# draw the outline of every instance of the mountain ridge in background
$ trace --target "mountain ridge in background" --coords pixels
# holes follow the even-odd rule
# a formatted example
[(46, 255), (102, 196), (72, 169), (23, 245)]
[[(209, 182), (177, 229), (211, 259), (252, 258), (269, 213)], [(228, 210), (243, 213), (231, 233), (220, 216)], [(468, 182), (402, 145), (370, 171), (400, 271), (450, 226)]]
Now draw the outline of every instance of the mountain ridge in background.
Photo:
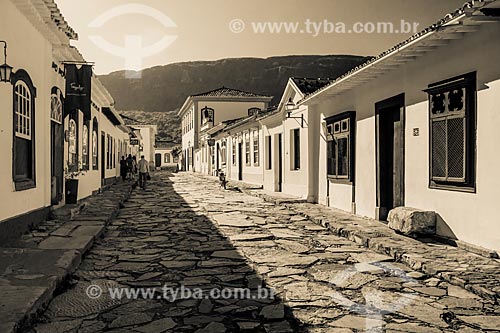
[(304, 56), (284, 56), (265, 58), (233, 58), (210, 61), (198, 61), (177, 63), (149, 68), (142, 71), (140, 79), (129, 79), (125, 77), (125, 71), (119, 71), (98, 77), (115, 99), (117, 110), (130, 117), (138, 117), (141, 122), (159, 122), (159, 137), (167, 140), (180, 141), (179, 122), (174, 111), (179, 109), (188, 96), (216, 89), (223, 86), (269, 96), (274, 96), (271, 105), (278, 104), (289, 77), (335, 78), (369, 59), (369, 57), (346, 55), (329, 55), (323, 56), (308, 55)]

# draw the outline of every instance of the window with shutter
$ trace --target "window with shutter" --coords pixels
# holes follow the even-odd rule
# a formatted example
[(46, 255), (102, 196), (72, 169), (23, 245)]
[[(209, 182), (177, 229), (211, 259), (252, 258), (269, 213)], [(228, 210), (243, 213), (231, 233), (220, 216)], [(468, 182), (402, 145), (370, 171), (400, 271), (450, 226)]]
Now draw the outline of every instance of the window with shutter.
[(20, 191), (30, 189), (36, 187), (35, 176), (35, 120), (35, 105), (36, 89), (27, 72), (21, 69), (13, 74), (12, 81), (14, 87), (13, 92), (13, 130), (14, 134), (13, 143), (13, 179), (16, 191)]
[(254, 165), (255, 166), (259, 166), (260, 161), (259, 160), (259, 134), (258, 132), (254, 132), (253, 141), (253, 155), (254, 161), (253, 159)]
[(354, 144), (354, 134), (353, 134), (355, 114), (354, 112), (348, 112), (327, 119), (327, 167), (328, 177), (333, 180), (348, 181), (352, 181), (354, 172), (353, 166)]
[(475, 130), (476, 108), (476, 85), (475, 72), (466, 75), (430, 85), (426, 91), (429, 95), (430, 139), (430, 187), (449, 189), (455, 189), (471, 191), (475, 191)]

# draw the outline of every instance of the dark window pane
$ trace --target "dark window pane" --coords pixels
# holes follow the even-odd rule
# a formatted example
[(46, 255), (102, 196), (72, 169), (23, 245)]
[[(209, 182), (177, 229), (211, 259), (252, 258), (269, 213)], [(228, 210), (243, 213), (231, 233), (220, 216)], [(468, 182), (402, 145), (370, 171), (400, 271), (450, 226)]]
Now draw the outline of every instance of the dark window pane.
[(328, 152), (327, 150), (328, 157), (327, 155), (328, 161), (328, 174), (331, 175), (337, 175), (336, 172), (336, 162), (337, 158), (336, 157), (335, 140), (332, 140), (328, 141), (327, 146)]
[(300, 133), (299, 129), (295, 129), (293, 132), (294, 136), (294, 169), (296, 170), (300, 169)]
[(436, 94), (431, 96), (431, 110), (432, 114), (440, 114), (444, 112), (445, 110), (445, 98), (444, 94)]
[(465, 89), (463, 88), (459, 88), (461, 89), (456, 89), (450, 92), (448, 96), (449, 101), (449, 105), (448, 107), (449, 111), (462, 111), (464, 107), (464, 101)]
[(268, 136), (267, 138), (266, 136), (267, 142), (267, 159), (268, 157), (267, 163), (268, 163), (267, 167), (268, 169), (272, 169), (272, 141), (270, 136)]
[(17, 180), (22, 179), (32, 179), (33, 174), (32, 173), (32, 141), (16, 137), (15, 140), (15, 172)]
[(339, 158), (338, 167), (338, 176), (348, 176), (348, 168), (349, 164), (348, 157), (348, 139), (349, 138), (345, 137), (343, 138), (339, 138), (337, 142), (338, 148), (338, 160)]

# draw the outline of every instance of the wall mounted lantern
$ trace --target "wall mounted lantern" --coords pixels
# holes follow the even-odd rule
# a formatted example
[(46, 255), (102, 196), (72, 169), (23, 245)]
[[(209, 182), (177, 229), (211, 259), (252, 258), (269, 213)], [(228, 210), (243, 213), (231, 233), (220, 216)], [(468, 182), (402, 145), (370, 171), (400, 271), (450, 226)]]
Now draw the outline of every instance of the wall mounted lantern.
[(11, 77), (13, 68), (7, 64), (7, 42), (5, 41), (0, 41), (0, 43), (4, 43), (4, 64), (0, 66), (0, 81), (3, 82), (11, 82)]
[(298, 109), (292, 99), (290, 98), (288, 102), (285, 105), (285, 110), (287, 113), (287, 118), (290, 119), (300, 119), (300, 123), (302, 128), (304, 128), (304, 118), (302, 113), (300, 116), (301, 117), (295, 117), (291, 116), (291, 115), (293, 111)]

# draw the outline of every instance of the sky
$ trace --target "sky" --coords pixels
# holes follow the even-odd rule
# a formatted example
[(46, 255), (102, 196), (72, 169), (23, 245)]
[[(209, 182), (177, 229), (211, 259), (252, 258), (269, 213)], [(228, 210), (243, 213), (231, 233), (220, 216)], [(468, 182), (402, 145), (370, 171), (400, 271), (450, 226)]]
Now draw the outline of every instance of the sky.
[[(376, 55), (432, 24), (464, 4), (465, 0), (266, 0), (138, 0), (134, 1), (120, 0), (56, 0), (62, 14), (79, 35), (79, 40), (72, 42), (89, 62), (94, 62), (96, 74), (104, 74), (123, 69), (136, 70), (178, 62), (244, 57), (267, 57), (285, 55), (320, 55), (337, 54)], [(384, 23), (392, 22), (392, 28)]]

